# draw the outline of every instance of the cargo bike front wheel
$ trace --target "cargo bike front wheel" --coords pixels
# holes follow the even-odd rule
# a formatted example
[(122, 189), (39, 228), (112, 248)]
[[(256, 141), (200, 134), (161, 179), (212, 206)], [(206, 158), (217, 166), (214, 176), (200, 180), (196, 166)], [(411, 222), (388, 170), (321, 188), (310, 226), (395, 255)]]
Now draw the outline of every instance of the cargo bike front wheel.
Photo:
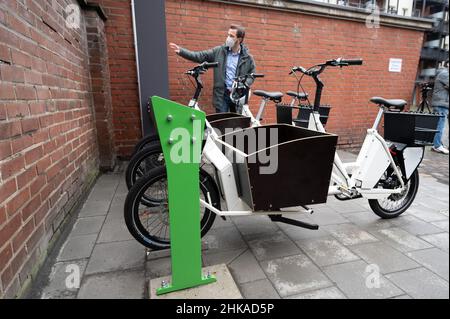
[[(170, 247), (170, 233), (169, 216), (167, 175), (165, 166), (155, 167), (148, 175), (138, 180), (130, 190), (126, 198), (124, 209), (124, 216), (127, 227), (133, 237), (146, 247), (156, 250), (162, 249), (166, 249)], [(211, 205), (220, 210), (220, 194), (214, 179), (204, 170), (200, 168), (200, 198), (211, 203)], [(203, 237), (207, 233), (213, 224), (216, 214), (206, 208), (201, 209), (200, 223), (201, 235)], [(152, 202), (150, 205), (147, 198), (152, 197)]]

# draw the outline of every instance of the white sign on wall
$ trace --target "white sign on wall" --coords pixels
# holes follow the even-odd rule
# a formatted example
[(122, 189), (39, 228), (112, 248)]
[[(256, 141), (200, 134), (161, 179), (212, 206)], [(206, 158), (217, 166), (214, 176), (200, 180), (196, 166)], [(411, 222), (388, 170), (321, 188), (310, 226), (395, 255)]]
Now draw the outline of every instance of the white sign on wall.
[(390, 58), (389, 63), (389, 72), (401, 72), (402, 64), (402, 59), (392, 58)]

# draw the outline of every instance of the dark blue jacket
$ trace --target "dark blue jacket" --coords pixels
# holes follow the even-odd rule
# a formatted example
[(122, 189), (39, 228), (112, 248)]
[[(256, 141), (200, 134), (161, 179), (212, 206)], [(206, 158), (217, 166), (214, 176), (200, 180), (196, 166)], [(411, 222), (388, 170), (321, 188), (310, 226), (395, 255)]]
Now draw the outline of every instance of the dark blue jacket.
[[(224, 99), (225, 87), (226, 62), (228, 49), (224, 44), (211, 49), (203, 51), (190, 51), (184, 48), (180, 48), (179, 55), (184, 58), (197, 63), (210, 62), (219, 62), (218, 67), (214, 69), (213, 105), (217, 108), (221, 108)], [(241, 44), (241, 53), (236, 71), (236, 76), (245, 75), (251, 73), (255, 73), (255, 63), (253, 58), (249, 53), (248, 48), (243, 44)], [(247, 79), (247, 84), (250, 85), (254, 82), (251, 78)]]

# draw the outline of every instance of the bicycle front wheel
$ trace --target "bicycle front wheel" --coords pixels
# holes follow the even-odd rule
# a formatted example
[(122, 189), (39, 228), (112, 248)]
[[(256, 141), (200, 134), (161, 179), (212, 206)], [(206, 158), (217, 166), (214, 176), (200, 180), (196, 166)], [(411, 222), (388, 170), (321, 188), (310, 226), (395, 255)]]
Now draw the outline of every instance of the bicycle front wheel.
[[(148, 173), (148, 175), (138, 181), (130, 190), (126, 198), (124, 209), (124, 216), (127, 227), (133, 237), (146, 247), (157, 250), (162, 249), (166, 249), (170, 247), (170, 230), (168, 200), (167, 175), (165, 166), (155, 168)], [(200, 198), (206, 201), (211, 200), (211, 203), (215, 208), (220, 209), (220, 195), (216, 184), (213, 178), (206, 172), (200, 168)], [(205, 208), (201, 208), (200, 213), (200, 228), (202, 237), (207, 233), (213, 224), (216, 214)], [(146, 198), (148, 195), (155, 200), (154, 205), (148, 205)]]
[(132, 157), (138, 152), (143, 149), (149, 147), (147, 146), (152, 146), (154, 142), (159, 142), (159, 135), (157, 134), (150, 134), (152, 135), (148, 135), (139, 140), (140, 141), (136, 144), (132, 154)]
[(165, 163), (162, 148), (159, 141), (154, 141), (145, 148), (140, 150), (133, 156), (128, 164), (125, 174), (126, 181), (127, 187), (130, 190), (132, 186), (136, 183), (136, 181), (145, 176), (148, 172), (156, 167), (165, 166)]

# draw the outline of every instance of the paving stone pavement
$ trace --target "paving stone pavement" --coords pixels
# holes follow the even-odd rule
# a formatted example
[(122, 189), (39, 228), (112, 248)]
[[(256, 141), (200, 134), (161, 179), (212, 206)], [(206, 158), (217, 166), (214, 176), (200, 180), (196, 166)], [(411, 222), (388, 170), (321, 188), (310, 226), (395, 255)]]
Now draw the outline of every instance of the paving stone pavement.
[[(244, 298), (279, 298), (300, 299), (329, 298), (333, 299), (356, 298), (449, 298), (449, 245), (448, 228), (449, 220), (448, 157), (427, 151), (425, 160), (420, 171), (420, 185), (417, 199), (408, 211), (396, 219), (382, 220), (372, 212), (364, 199), (341, 202), (330, 196), (327, 204), (316, 205), (314, 215), (296, 214), (292, 218), (320, 224), (320, 229), (316, 231), (272, 222), (265, 216), (229, 218), (225, 221), (217, 218), (214, 226), (203, 239), (203, 266), (226, 263)], [(123, 219), (123, 204), (127, 191), (122, 173), (102, 174), (81, 210), (72, 230), (57, 255), (40, 286), (33, 287), (35, 298), (148, 298), (148, 280), (171, 274), (170, 253), (165, 251), (146, 253), (146, 249), (134, 240), (127, 231)], [(78, 269), (81, 278), (79, 287), (70, 275), (74, 274), (74, 269)], [(351, 158), (353, 154), (343, 153), (344, 157)]]

